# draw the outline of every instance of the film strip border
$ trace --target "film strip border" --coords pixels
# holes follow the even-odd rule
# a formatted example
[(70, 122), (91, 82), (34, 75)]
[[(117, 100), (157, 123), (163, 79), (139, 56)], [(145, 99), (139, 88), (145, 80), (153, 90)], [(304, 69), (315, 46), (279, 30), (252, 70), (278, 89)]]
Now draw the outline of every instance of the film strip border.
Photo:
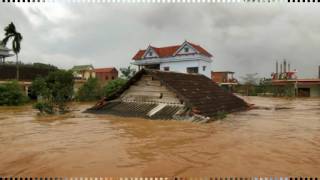
[(320, 180), (319, 177), (15, 177), (7, 176), (1, 177), (0, 175), (0, 180)]
[(5, 3), (54, 3), (58, 2), (67, 3), (320, 3), (320, 0), (0, 0), (0, 2)]

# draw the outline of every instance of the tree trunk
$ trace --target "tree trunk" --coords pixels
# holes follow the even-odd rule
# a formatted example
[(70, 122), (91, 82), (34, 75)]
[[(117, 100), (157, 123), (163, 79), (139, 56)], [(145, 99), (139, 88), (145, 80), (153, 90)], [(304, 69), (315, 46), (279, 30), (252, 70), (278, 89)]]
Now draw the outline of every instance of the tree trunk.
[(19, 67), (18, 54), (16, 54), (16, 80), (19, 81)]

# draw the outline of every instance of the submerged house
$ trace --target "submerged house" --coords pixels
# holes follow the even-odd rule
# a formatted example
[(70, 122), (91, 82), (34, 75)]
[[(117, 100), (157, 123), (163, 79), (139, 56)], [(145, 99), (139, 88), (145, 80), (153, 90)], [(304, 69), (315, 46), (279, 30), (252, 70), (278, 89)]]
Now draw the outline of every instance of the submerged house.
[(203, 75), (199, 74), (191, 74), (153, 70), (142, 69), (124, 85), (121, 89), (110, 96), (102, 100), (89, 110), (89, 112), (111, 114), (123, 116), (143, 117), (153, 119), (171, 119), (208, 120), (215, 116), (220, 112), (231, 112), (243, 110), (248, 108), (248, 105), (245, 101), (231, 93), (225, 91), (210, 79)]

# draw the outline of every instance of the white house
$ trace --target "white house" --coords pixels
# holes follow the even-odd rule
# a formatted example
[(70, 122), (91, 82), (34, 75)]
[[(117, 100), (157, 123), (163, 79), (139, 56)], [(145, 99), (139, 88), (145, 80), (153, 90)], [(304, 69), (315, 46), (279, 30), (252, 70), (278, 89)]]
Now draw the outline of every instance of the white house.
[(199, 45), (196, 45), (187, 41), (186, 41), (179, 45), (163, 47), (154, 47), (149, 45), (147, 49), (143, 50), (139, 50), (132, 59), (134, 60), (133, 65), (137, 65), (139, 69), (144, 68), (161, 70), (166, 71), (172, 71), (186, 73), (199, 73), (211, 78), (211, 71), (212, 55), (207, 51)]

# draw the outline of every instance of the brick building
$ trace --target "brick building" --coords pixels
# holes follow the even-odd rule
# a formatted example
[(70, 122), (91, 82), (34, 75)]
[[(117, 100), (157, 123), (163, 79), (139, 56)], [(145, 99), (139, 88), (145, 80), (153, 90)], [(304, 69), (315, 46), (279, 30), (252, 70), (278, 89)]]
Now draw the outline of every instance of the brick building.
[(94, 71), (97, 79), (98, 78), (103, 84), (107, 83), (107, 82), (118, 78), (118, 70), (116, 68), (112, 67), (108, 68), (100, 68), (94, 69)]

